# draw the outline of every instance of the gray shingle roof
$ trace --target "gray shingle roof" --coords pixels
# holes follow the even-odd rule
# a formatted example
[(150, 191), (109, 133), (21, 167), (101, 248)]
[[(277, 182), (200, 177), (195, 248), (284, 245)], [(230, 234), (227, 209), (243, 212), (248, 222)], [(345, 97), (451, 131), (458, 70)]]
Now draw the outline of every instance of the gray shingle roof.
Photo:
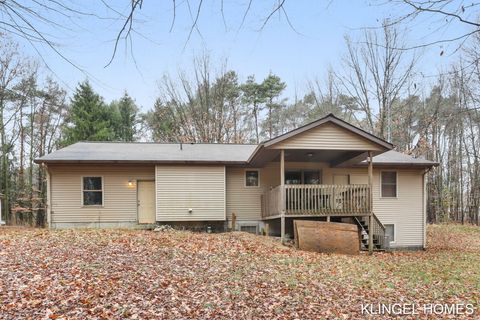
[[(79, 142), (34, 160), (38, 163), (94, 163), (98, 162), (115, 163), (213, 163), (240, 164), (246, 164), (251, 155), (255, 152), (257, 145), (247, 144), (248, 145), (236, 144), (183, 144), (180, 149), (180, 144), (140, 143), (96, 142)], [(392, 150), (373, 157), (374, 165), (390, 166), (411, 166), (430, 167), (438, 164), (422, 158), (417, 158)], [(366, 160), (358, 164), (360, 166), (366, 165)]]
[[(438, 165), (438, 163), (422, 158), (418, 158), (393, 150), (388, 151), (373, 157), (373, 165), (382, 165), (411, 166), (424, 166), (428, 167)], [(367, 165), (366, 160), (360, 163), (360, 165)]]
[(50, 162), (78, 163), (79, 162), (109, 162), (113, 163), (144, 162), (159, 163), (164, 162), (193, 163), (197, 162), (214, 163), (220, 162), (225, 163), (245, 163), (258, 145), (224, 144), (182, 144), (181, 148), (179, 143), (172, 144), (150, 143), (128, 143), (106, 142), (78, 142), (35, 160), (37, 163)]

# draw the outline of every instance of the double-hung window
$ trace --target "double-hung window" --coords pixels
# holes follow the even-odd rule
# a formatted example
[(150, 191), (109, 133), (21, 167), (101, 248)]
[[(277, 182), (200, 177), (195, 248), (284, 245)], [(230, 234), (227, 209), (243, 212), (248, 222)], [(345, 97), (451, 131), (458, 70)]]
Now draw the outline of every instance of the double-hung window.
[(389, 197), (393, 198), (397, 197), (397, 172), (395, 171), (384, 171), (382, 172), (381, 173), (381, 196), (386, 198)]
[(102, 177), (83, 177), (82, 182), (82, 204), (85, 206), (103, 206), (103, 181)]

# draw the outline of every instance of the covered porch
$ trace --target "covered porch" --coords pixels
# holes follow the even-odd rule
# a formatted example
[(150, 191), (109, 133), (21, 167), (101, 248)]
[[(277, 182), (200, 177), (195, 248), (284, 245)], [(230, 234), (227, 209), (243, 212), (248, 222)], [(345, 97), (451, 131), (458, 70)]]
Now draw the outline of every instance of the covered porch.
[[(369, 150), (354, 152), (343, 150), (291, 150), (280, 149), (276, 150), (278, 154), (272, 161), (279, 161), (279, 170), (280, 184), (269, 188), (261, 197), (262, 205), (262, 219), (267, 222), (274, 220), (280, 220), (281, 239), (285, 241), (285, 229), (286, 221), (290, 221), (294, 218), (323, 218), (327, 221), (339, 218), (350, 218), (349, 221), (357, 224), (361, 233), (364, 247), (371, 252), (375, 249), (383, 249), (384, 245), (383, 239), (385, 232), (384, 226), (373, 213), (372, 187), (373, 183), (373, 168), (372, 159), (374, 152)], [(323, 184), (322, 173), (316, 173), (309, 170), (299, 170), (293, 171), (285, 170), (289, 160), (296, 163), (310, 163), (314, 161), (325, 163), (330, 167), (338, 168), (362, 161), (366, 160), (368, 164), (365, 174), (368, 178), (368, 184), (351, 184), (349, 180), (343, 181), (332, 180), (342, 184)]]
[[(380, 246), (384, 235), (384, 228), (373, 212), (373, 198), (372, 194), (373, 182), (373, 157), (391, 149), (391, 144), (331, 115), (268, 141), (261, 145), (250, 162), (262, 168), (270, 163), (276, 163), (274, 172), (270, 172), (279, 178), (262, 194), (262, 219), (267, 222), (278, 218), (281, 223), (281, 239), (285, 241), (285, 219), (308, 217), (324, 217), (328, 222), (332, 218), (350, 218), (358, 225), (359, 229), (366, 238), (368, 250), (372, 252), (374, 248), (374, 238)], [(367, 166), (360, 169), (365, 171), (362, 175), (368, 179), (360, 183), (351, 180), (348, 174), (334, 176), (329, 179), (328, 183), (324, 183), (322, 171), (317, 173), (306, 170), (294, 171), (286, 170), (286, 164), (295, 163), (301, 167), (313, 164), (323, 164), (326, 171), (343, 173), (363, 162)]]

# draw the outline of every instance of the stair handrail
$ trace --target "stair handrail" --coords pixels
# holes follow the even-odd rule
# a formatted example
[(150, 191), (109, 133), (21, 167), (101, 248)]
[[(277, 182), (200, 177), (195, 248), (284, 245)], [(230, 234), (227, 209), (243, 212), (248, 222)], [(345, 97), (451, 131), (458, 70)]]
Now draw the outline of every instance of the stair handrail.
[(381, 247), (382, 249), (386, 249), (387, 248), (385, 240), (385, 227), (374, 213), (372, 211), (372, 213), (374, 224), (372, 232), (372, 234), (377, 236)]

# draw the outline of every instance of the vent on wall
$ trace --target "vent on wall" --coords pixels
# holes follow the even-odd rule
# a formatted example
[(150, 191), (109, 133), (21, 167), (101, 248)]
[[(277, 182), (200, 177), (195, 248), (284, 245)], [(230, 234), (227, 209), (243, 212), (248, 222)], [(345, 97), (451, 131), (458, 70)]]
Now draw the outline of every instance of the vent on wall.
[(246, 232), (254, 234), (258, 234), (258, 226), (256, 225), (241, 225), (240, 227), (240, 231)]

